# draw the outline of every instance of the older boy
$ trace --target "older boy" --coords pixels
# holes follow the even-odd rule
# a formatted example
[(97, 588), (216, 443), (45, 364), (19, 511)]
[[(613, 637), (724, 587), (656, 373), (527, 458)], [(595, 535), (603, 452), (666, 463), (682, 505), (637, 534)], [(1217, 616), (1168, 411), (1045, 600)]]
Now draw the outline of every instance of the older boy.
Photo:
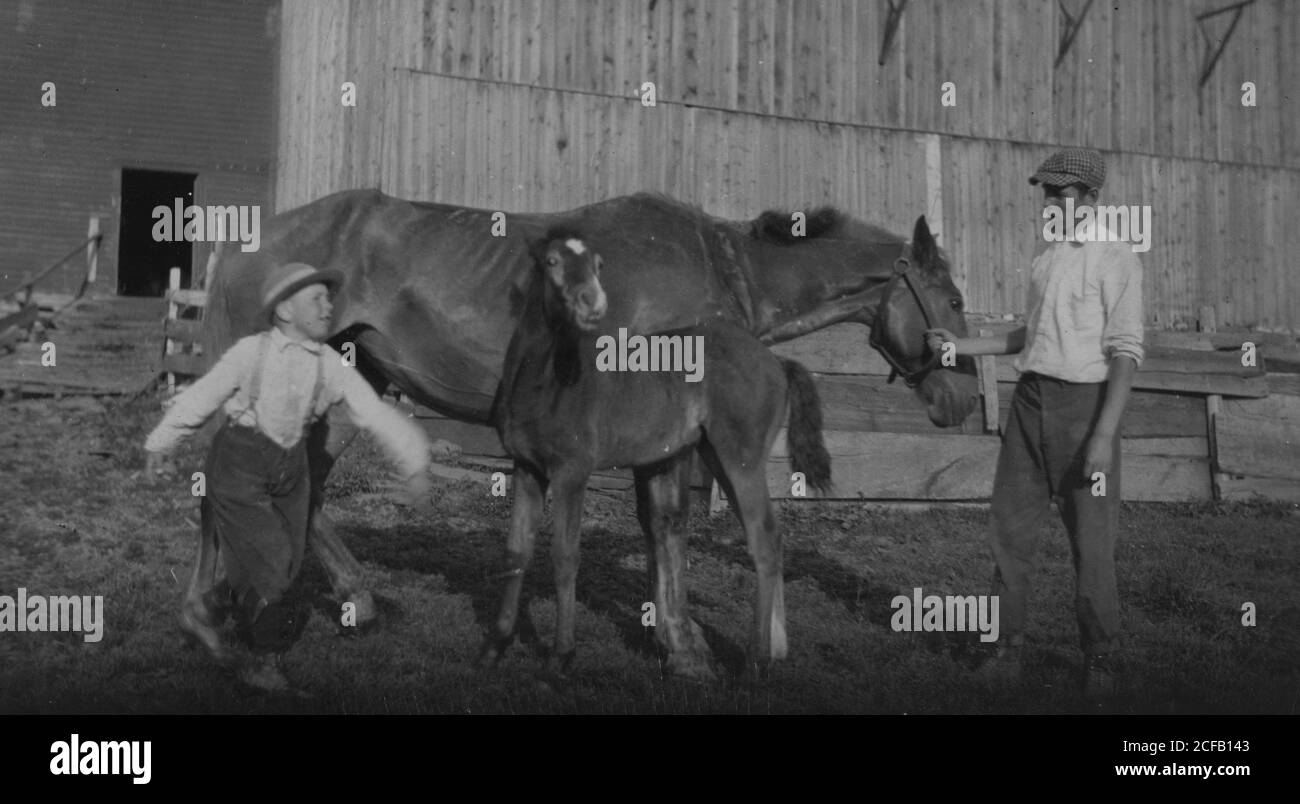
[[(1054, 496), (1070, 539), (1076, 574), (1075, 608), (1084, 656), (1082, 687), (1089, 696), (1113, 693), (1114, 681), (1107, 658), (1117, 645), (1119, 618), (1114, 557), (1120, 507), (1120, 422), (1135, 372), (1143, 359), (1142, 268), (1129, 243), (1112, 242), (1108, 231), (1081, 226), (1074, 237), (1051, 245), (1032, 262), (1027, 325), (998, 338), (957, 339), (943, 329), (928, 333), (932, 349), (950, 340), (961, 354), (1019, 354), (1015, 366), (1021, 373), (1012, 402), (995, 476), (989, 540), (996, 566), (993, 592), (1000, 597), (1003, 646), (983, 671), (989, 679), (1017, 680), (1040, 528)], [(1097, 151), (1069, 147), (1047, 159), (1029, 181), (1044, 188), (1044, 210), (1068, 208), (1064, 199), (1073, 198), (1075, 208), (1095, 206), (1105, 177), (1105, 163)], [(1104, 474), (1104, 495), (1096, 481), (1093, 473)], [(1066, 221), (1066, 232), (1074, 231), (1074, 221)]]
[[(284, 597), (299, 571), (306, 539), (311, 488), (305, 441), (308, 426), (343, 401), (357, 424), (373, 433), (400, 467), (412, 502), (428, 497), (428, 445), (422, 430), (382, 402), (356, 370), (345, 366), (339, 354), (322, 341), (328, 336), (332, 309), (329, 293), (343, 281), (339, 272), (291, 262), (269, 272), (262, 289), (262, 318), (271, 329), (241, 339), (196, 383), (180, 395), (146, 442), (148, 475), (157, 474), (162, 457), (222, 407), (227, 418), (214, 440), (206, 463), (206, 495), (201, 503), (202, 537), (219, 545), (227, 578), (211, 592), (222, 597), (211, 609), (233, 608), (239, 629), (253, 654), (238, 670), (239, 680), (262, 690), (287, 690), (288, 684), (279, 668), (279, 655), (297, 639), (306, 616)], [(181, 627), (204, 644), (219, 660), (228, 658), (208, 609), (187, 598), (180, 615)]]

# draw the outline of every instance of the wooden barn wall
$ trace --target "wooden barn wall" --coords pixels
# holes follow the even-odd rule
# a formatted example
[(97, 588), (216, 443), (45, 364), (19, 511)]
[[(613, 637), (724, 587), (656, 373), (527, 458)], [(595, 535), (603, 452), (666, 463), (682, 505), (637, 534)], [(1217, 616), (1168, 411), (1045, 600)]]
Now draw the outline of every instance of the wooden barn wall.
[[(1300, 148), (1283, 132), (1300, 124), (1295, 100), (1283, 100), (1284, 83), (1300, 73), (1300, 12), (1274, 0), (1248, 6), (1207, 87), (1196, 93), (1202, 42), (1187, 3), (1158, 1), (1093, 6), (1061, 68), (1052, 69), (1060, 18), (1056, 3), (1016, 0), (961, 3), (910, 1), (884, 67), (878, 65), (885, 3), (764, 1), (707, 3), (568, 0), (552, 3), (449, 0), (284, 1), (281, 41), (277, 210), (347, 187), (377, 187), (396, 195), (512, 210), (558, 209), (638, 190), (662, 190), (725, 217), (749, 217), (766, 208), (832, 203), (905, 234), (918, 214), (929, 214), (976, 313), (1023, 313), (1027, 271), (1041, 222), (1039, 199), (1025, 178), (1059, 144), (1083, 144), (1105, 150), (1111, 167), (1103, 201), (1153, 206), (1152, 250), (1142, 255), (1149, 326), (1194, 326), (1199, 306), (1215, 305), (1219, 325), (1300, 329), (1300, 281), (1288, 256), (1300, 246), (1300, 227), (1288, 226), (1300, 185)], [(642, 80), (656, 81), (659, 104), (651, 110), (635, 101)], [(1240, 107), (1240, 84), (1249, 78), (1258, 85), (1258, 107)], [(957, 82), (957, 107), (939, 106), (939, 84)], [(339, 103), (345, 80), (357, 85), (356, 108)]]
[[(275, 144), (273, 91), (267, 77), (274, 74), (274, 0), (170, 2), (163, 0), (134, 0), (118, 3), (88, 3), (81, 0), (20, 0), (0, 3), (0, 241), (0, 288), (40, 271), (85, 237), (89, 215), (98, 214), (105, 237), (99, 259), (99, 285), (111, 292), (116, 286), (121, 167), (195, 172), (199, 175), (195, 189), (201, 203), (266, 203)], [(85, 272), (85, 261), (77, 258), (64, 270), (40, 284), (45, 292), (75, 292)], [(57, 106), (41, 107), (41, 84), (49, 80), (57, 86)], [(206, 258), (206, 245), (195, 244), (195, 262)]]
[[(910, 0), (884, 65), (879, 64), (887, 3), (855, 0), (487, 0), (284, 0), (286, 32), (297, 44), (286, 71), (315, 97), (311, 104), (327, 103), (342, 80), (374, 81), (374, 68), (401, 67), (460, 77), (629, 97), (646, 81), (655, 82), (660, 100), (763, 114), (1031, 143), (1076, 144), (1111, 151), (1300, 167), (1300, 142), (1288, 134), (1300, 127), (1300, 107), (1289, 90), (1300, 71), (1300, 12), (1290, 0), (1258, 0), (1246, 8), (1207, 85), (1197, 89), (1206, 46), (1194, 15), (1226, 3), (1132, 0), (1120, 4), (1093, 3), (1060, 67), (1053, 67), (1064, 16), (1058, 3), (1045, 0)], [(1240, 101), (1245, 80), (1256, 84), (1258, 106), (1245, 109)], [(1230, 14), (1206, 22), (1216, 43), (1232, 22)], [(956, 107), (940, 105), (941, 84), (952, 81), (956, 89)]]
[[(972, 312), (1024, 312), (1030, 263), (1042, 225), (1040, 201), (1025, 176), (1042, 156), (1040, 146), (918, 134), (859, 126), (805, 122), (667, 103), (649, 109), (632, 99), (469, 80), (397, 69), (383, 78), (376, 117), (349, 118), (362, 137), (328, 139), (319, 132), (295, 158), (306, 159), (302, 196), (280, 195), (287, 207), (344, 187), (375, 186), (399, 197), (453, 202), (508, 211), (564, 209), (623, 193), (653, 189), (690, 201), (721, 217), (749, 218), (770, 207), (803, 208), (829, 202), (906, 235), (919, 214), (930, 213)], [(1151, 204), (1150, 250), (1142, 254), (1147, 324), (1159, 328), (1193, 326), (1200, 305), (1215, 305), (1219, 324), (1293, 329), (1300, 324), (1300, 276), (1276, 256), (1300, 248), (1300, 229), (1284, 219), (1300, 186), (1300, 172), (1113, 153), (1106, 199), (1115, 204)], [(937, 150), (940, 216), (926, 175)], [(343, 145), (366, 156), (361, 160), (325, 156)]]

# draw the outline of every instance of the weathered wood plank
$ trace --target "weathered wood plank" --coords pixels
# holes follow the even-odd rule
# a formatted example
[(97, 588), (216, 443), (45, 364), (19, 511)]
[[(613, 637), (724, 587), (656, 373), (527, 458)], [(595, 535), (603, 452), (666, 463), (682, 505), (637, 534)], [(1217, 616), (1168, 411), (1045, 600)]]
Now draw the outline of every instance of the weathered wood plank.
[(1268, 374), (1266, 378), (1266, 385), (1270, 395), (1275, 394), (1294, 396), (1300, 396), (1300, 374)]
[(164, 337), (179, 341), (191, 343), (197, 343), (201, 341), (202, 333), (202, 321), (167, 318), (164, 324)]
[(163, 372), (194, 377), (201, 376), (205, 370), (204, 358), (199, 355), (177, 353), (163, 356), (162, 365)]
[[(827, 432), (824, 437), (832, 458), (835, 487), (828, 497), (843, 499), (985, 499), (991, 497), (1000, 439), (991, 436), (929, 435)], [(1177, 501), (1211, 499), (1208, 459), (1204, 456), (1204, 439), (1159, 439), (1160, 444), (1143, 444), (1141, 440), (1125, 439), (1123, 446), (1122, 499), (1138, 501)], [(783, 432), (778, 436), (768, 468), (768, 485), (773, 498), (791, 498), (790, 469)]]
[[(1217, 393), (1227, 396), (1259, 397), (1267, 394), (1262, 368), (1242, 366), (1239, 353), (1219, 352), (1151, 346), (1134, 380), (1134, 388), (1204, 394)], [(840, 324), (773, 347), (774, 354), (801, 362), (811, 371), (829, 374), (855, 374), (887, 376), (891, 368), (876, 352), (867, 346), (868, 330), (860, 325)], [(998, 382), (1015, 382), (1019, 376), (1013, 365), (1014, 356), (996, 356), (996, 373)]]
[(207, 292), (202, 290), (186, 289), (167, 290), (166, 298), (169, 303), (173, 303), (184, 306), (205, 307), (207, 302)]
[(822, 404), (824, 428), (828, 430), (910, 432), (926, 434), (955, 433), (980, 434), (982, 430), (980, 418), (974, 414), (957, 427), (940, 429), (930, 422), (923, 402), (914, 391), (907, 389), (900, 381), (889, 385), (882, 376), (820, 375), (814, 374), (814, 380)]
[(1227, 474), (1220, 481), (1221, 498), (1227, 500), (1247, 500), (1268, 499), (1300, 503), (1300, 481), (1280, 478), (1236, 477)]
[(1155, 371), (1146, 370), (1145, 365), (1135, 376), (1133, 384), (1134, 389), (1167, 391), (1207, 395), (1217, 394), (1227, 397), (1238, 397), (1257, 398), (1267, 396), (1268, 387), (1264, 376), (1246, 377), (1233, 376), (1222, 374), (1203, 374)]
[(1300, 398), (1276, 395), (1265, 399), (1251, 400), (1224, 400), (1216, 424), (1216, 447), (1221, 471), (1237, 475), (1300, 480)]
[(1206, 433), (1205, 410), (1203, 400), (1197, 396), (1145, 390), (1135, 390), (1130, 395), (1122, 419), (1123, 434), (1127, 438), (1182, 437), (1204, 437)]
[[(1000, 421), (1000, 410), (996, 360), (995, 356), (985, 355), (977, 358), (977, 364), (980, 382), (980, 392), (982, 404), (984, 431), (990, 434), (997, 434), (1001, 432)], [(978, 331), (979, 336), (984, 338), (993, 337), (993, 329), (983, 328)]]
[(1174, 456), (1202, 458), (1208, 457), (1208, 438), (1204, 436), (1194, 437), (1146, 438), (1124, 438), (1122, 442), (1122, 453), (1123, 457), (1154, 456)]
[[(852, 433), (833, 431), (824, 433), (827, 449), (832, 458), (833, 491), (827, 497), (887, 499), (977, 499), (991, 496), (993, 474), (1000, 442), (997, 437), (962, 435), (936, 435), (926, 436), (890, 433)], [(768, 468), (768, 483), (773, 497), (791, 497), (790, 469), (783, 430), (778, 436)]]

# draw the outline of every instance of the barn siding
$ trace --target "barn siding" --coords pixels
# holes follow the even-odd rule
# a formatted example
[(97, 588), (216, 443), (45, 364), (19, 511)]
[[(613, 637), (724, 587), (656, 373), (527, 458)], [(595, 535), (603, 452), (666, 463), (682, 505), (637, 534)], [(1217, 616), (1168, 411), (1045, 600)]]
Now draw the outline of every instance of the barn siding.
[[(655, 81), (660, 99), (737, 111), (1031, 143), (1075, 144), (1109, 150), (1300, 168), (1300, 148), (1286, 132), (1300, 126), (1300, 108), (1286, 93), (1300, 72), (1300, 12), (1286, 0), (1259, 0), (1245, 11), (1207, 86), (1197, 89), (1204, 44), (1193, 15), (1206, 9), (1177, 0), (1093, 4), (1060, 68), (1053, 68), (1062, 18), (1058, 4), (1039, 0), (911, 0), (884, 65), (878, 65), (885, 17), (881, 2), (760, 0), (629, 2), (625, 0), (569, 0), (541, 3), (524, 0), (387, 0), (383, 2), (284, 0), (286, 23), (319, 45), (313, 54), (300, 54), (288, 67), (307, 86), (335, 88), (339, 71), (350, 70), (379, 82), (372, 69), (380, 66), (624, 97), (634, 95), (643, 81)], [(1241, 107), (1241, 83), (1253, 80), (1260, 96), (1257, 108)], [(957, 107), (940, 106), (940, 86), (948, 80), (957, 86)], [(1210, 22), (1217, 34), (1226, 30), (1231, 15)]]
[[(105, 236), (99, 259), (99, 284), (111, 291), (117, 282), (117, 220), (122, 166), (195, 172), (210, 203), (266, 203), (274, 149), (272, 92), (267, 78), (273, 71), (271, 0), (245, 2), (140, 0), (118, 3), (88, 3), (75, 0), (21, 0), (0, 5), (0, 154), (0, 286), (6, 287), (40, 270), (85, 237), (88, 216), (98, 213)], [(84, 262), (76, 261), (40, 285), (47, 292), (74, 292), (84, 276)], [(42, 82), (55, 82), (58, 106), (44, 109), (40, 104)], [(194, 248), (197, 265), (207, 256), (205, 247)]]
[[(1055, 4), (1029, 0), (909, 3), (885, 65), (878, 65), (884, 20), (882, 3), (746, 0), (718, 3), (492, 0), (426, 0), (422, 3), (284, 0), (277, 207), (282, 210), (346, 187), (378, 187), (394, 195), (511, 210), (555, 210), (639, 190), (662, 190), (725, 217), (750, 217), (765, 208), (832, 204), (903, 233), (941, 198), (940, 241), (949, 251), (973, 312), (1022, 313), (1040, 201), (1024, 179), (1059, 144), (1085, 144), (1107, 152), (1111, 172), (1104, 201), (1153, 205), (1153, 248), (1142, 256), (1149, 325), (1191, 326), (1200, 305), (1215, 305), (1219, 325), (1300, 329), (1300, 298), (1290, 260), (1300, 228), (1286, 225), (1300, 184), (1300, 153), (1284, 132), (1300, 123), (1283, 83), (1300, 75), (1300, 13), (1277, 0), (1261, 0), (1247, 9), (1209, 84), (1197, 91), (1202, 42), (1189, 6), (1177, 1), (1093, 5), (1066, 60), (1054, 70), (1060, 11)], [(340, 107), (338, 86), (347, 79), (358, 83), (358, 109)], [(649, 110), (635, 101), (644, 80), (655, 81), (659, 105)], [(938, 134), (939, 163), (927, 174), (925, 131)], [(1240, 84), (1254, 79), (1260, 106), (1240, 107)], [(940, 106), (940, 85), (949, 79), (957, 85), (957, 107)]]

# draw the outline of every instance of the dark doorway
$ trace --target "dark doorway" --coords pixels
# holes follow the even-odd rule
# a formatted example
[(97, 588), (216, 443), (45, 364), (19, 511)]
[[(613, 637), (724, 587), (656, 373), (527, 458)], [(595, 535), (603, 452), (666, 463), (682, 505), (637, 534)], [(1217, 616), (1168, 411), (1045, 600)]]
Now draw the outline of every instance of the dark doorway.
[(181, 268), (181, 287), (189, 287), (192, 257), (192, 243), (182, 239), (183, 221), (173, 221), (174, 237), (180, 241), (154, 242), (153, 231), (157, 221), (152, 213), (156, 206), (164, 206), (173, 211), (177, 198), (182, 199), (182, 208), (194, 204), (194, 185), (198, 174), (122, 168), (121, 181), (121, 210), (119, 240), (117, 293), (126, 296), (162, 296), (167, 286), (171, 267)]

